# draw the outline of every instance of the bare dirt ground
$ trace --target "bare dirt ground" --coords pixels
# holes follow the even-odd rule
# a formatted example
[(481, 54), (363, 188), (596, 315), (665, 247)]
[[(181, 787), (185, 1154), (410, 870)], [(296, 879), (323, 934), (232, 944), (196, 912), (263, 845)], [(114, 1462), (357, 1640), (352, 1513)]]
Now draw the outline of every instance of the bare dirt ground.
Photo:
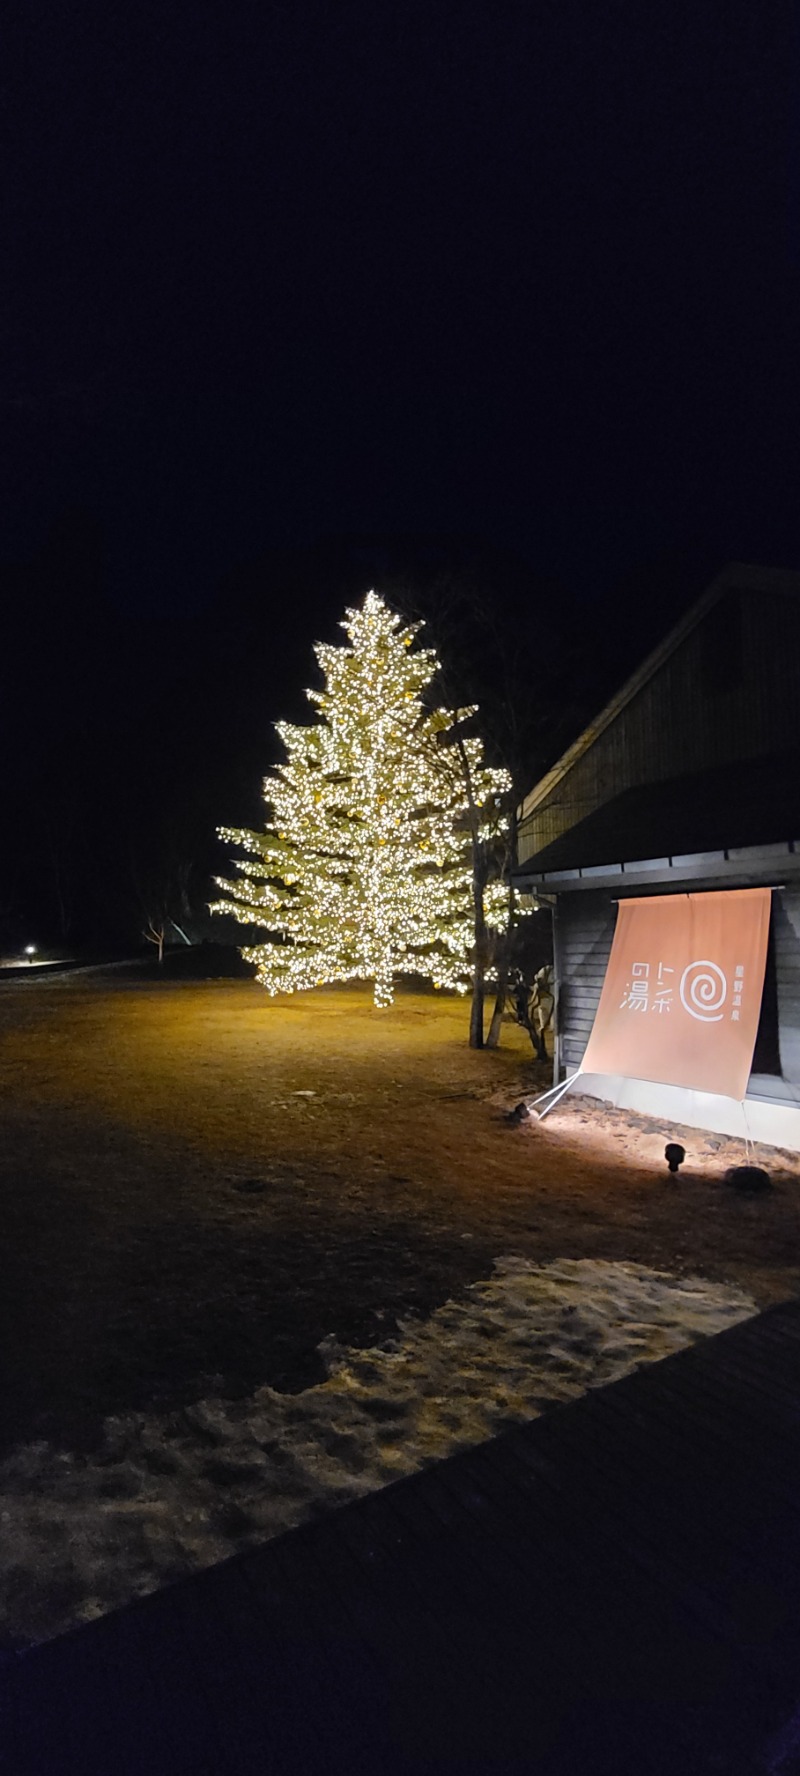
[[(427, 1314), (491, 1271), (495, 1257), (620, 1259), (741, 1285), (763, 1305), (800, 1289), (800, 1167), (796, 1157), (762, 1153), (776, 1184), (763, 1198), (741, 1198), (722, 1180), (726, 1166), (745, 1162), (742, 1145), (695, 1131), (666, 1128), (574, 1098), (542, 1124), (509, 1125), (504, 1113), (522, 1094), (549, 1084), (521, 1031), (508, 1026), (499, 1052), (474, 1054), (466, 1046), (466, 1005), (457, 999), (404, 993), (390, 1012), (375, 1013), (366, 991), (328, 991), (272, 1001), (251, 982), (158, 983), (118, 974), (8, 983), (0, 994), (0, 1118), (2, 1447), (40, 1436), (89, 1449), (110, 1413), (162, 1410), (209, 1395), (244, 1396), (262, 1384), (293, 1392), (323, 1379), (319, 1343), (332, 1334), (344, 1346), (370, 1346), (393, 1333), (396, 1315)], [(684, 1141), (688, 1160), (676, 1183), (668, 1177), (662, 1147), (673, 1136)]]

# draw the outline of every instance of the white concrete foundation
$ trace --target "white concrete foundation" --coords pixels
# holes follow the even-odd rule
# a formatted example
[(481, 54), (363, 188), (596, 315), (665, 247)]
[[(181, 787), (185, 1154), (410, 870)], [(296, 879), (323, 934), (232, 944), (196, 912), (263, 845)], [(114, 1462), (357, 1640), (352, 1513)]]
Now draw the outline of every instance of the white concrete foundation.
[(733, 1099), (671, 1085), (613, 1075), (579, 1073), (571, 1089), (634, 1111), (654, 1117), (665, 1124), (680, 1124), (800, 1152), (800, 1094), (797, 1102), (748, 1096), (743, 1105)]

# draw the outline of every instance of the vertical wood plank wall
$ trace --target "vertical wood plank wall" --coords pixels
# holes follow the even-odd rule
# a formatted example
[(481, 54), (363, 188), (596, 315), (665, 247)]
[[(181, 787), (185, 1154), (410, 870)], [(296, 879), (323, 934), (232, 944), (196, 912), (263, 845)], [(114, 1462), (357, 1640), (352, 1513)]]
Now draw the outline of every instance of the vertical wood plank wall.
[(555, 914), (556, 951), (559, 980), (558, 1026), (560, 1051), (559, 1056), (562, 1077), (579, 1067), (589, 1039), (604, 979), (614, 933), (616, 909), (608, 894), (576, 893), (559, 897)]
[(800, 889), (788, 888), (773, 895), (773, 919), (778, 1003), (778, 1027), (781, 1073), (784, 1080), (794, 1085), (800, 1084)]

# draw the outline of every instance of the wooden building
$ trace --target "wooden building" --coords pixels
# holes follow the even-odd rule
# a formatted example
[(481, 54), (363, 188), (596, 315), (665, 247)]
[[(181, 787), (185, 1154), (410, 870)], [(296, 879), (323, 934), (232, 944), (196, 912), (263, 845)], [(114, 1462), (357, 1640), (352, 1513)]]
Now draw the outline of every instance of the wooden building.
[[(519, 887), (553, 902), (557, 1004), (554, 1078), (562, 1079), (580, 1067), (599, 1000), (614, 931), (616, 903), (625, 897), (761, 885), (773, 888), (767, 965), (759, 1028), (745, 1107), (751, 1137), (800, 1150), (800, 574), (733, 564), (723, 572), (526, 798), (519, 814)], [(741, 1135), (743, 1109), (730, 1100), (641, 1081), (585, 1074), (580, 1089), (672, 1120)]]

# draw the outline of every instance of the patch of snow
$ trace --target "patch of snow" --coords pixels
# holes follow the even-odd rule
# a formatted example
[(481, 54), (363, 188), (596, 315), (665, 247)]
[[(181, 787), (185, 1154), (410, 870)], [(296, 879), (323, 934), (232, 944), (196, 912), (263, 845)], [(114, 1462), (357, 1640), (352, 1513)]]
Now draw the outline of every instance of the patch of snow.
[(461, 1301), (448, 1301), (428, 1319), (401, 1321), (398, 1338), (371, 1349), (343, 1349), (331, 1335), (320, 1345), (327, 1380), (293, 1397), (264, 1386), (244, 1402), (210, 1398), (160, 1417), (135, 1412), (106, 1419), (101, 1447), (87, 1458), (38, 1441), (20, 1446), (0, 1464), (0, 1550), (5, 1578), (0, 1603), (0, 1645), (42, 1639), (296, 1525), (310, 1515), (359, 1496), (535, 1416), (550, 1404), (575, 1398), (755, 1313), (756, 1303), (737, 1288), (614, 1262), (567, 1259), (542, 1266), (510, 1256), (497, 1260), (492, 1278), (469, 1287)]

